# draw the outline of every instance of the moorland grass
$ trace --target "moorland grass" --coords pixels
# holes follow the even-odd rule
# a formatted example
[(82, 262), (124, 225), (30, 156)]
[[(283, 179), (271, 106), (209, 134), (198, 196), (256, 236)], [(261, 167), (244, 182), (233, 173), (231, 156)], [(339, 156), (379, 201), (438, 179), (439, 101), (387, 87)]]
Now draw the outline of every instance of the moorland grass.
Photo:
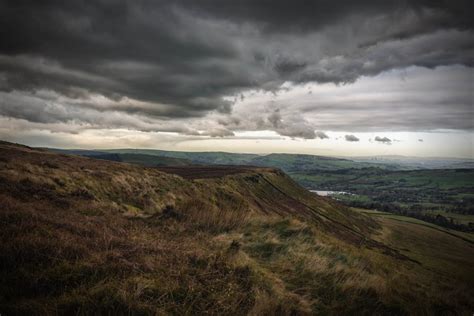
[[(405, 314), (469, 313), (474, 306), (472, 289), (473, 261), (471, 244), (445, 234), (418, 229), (401, 222), (394, 223), (354, 212), (330, 200), (310, 194), (278, 170), (254, 170), (216, 178), (188, 180), (152, 169), (111, 162), (53, 154), (2, 143), (0, 151), (0, 312), (5, 315), (28, 314), (85, 314), (262, 315), (352, 314), (376, 315)], [(408, 227), (409, 234), (402, 233)]]

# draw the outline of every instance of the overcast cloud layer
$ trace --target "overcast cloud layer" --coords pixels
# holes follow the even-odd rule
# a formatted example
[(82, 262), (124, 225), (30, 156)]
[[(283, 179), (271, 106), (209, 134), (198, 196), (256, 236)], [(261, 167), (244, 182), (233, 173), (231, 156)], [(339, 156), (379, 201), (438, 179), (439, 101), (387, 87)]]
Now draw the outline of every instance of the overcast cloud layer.
[[(290, 138), (327, 139), (326, 131), (385, 131), (389, 130), (424, 131), (444, 129), (473, 130), (472, 77), (474, 62), (473, 1), (402, 1), (396, 0), (374, 1), (205, 1), (96, 1), (4, 1), (0, 2), (0, 115), (16, 128), (45, 130), (75, 134), (87, 129), (126, 129), (149, 132), (174, 132), (189, 136), (231, 137), (240, 131), (270, 130)], [(349, 133), (346, 141), (356, 141), (357, 137)], [(403, 85), (404, 73), (409, 84)], [(380, 143), (391, 143), (381, 138)]]

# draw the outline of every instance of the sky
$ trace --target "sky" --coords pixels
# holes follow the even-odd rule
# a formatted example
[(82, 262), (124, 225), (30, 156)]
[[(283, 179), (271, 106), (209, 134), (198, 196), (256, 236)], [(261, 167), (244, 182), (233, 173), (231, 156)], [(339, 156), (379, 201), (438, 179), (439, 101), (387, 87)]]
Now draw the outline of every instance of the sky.
[(474, 158), (474, 107), (473, 103), (474, 31), (473, 1), (467, 0), (363, 0), (359, 1), (323, 0), (244, 0), (158, 1), (144, 0), (37, 1), (19, 0), (0, 0), (0, 139), (41, 147), (84, 148), (142, 148), (193, 151), (220, 151), (261, 153), (282, 152), (340, 156), (397, 155)]

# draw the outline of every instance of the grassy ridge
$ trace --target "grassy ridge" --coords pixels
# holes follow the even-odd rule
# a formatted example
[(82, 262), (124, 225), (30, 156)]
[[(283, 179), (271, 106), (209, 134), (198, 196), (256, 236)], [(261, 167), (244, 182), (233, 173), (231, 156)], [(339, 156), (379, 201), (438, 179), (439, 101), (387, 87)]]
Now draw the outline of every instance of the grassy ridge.
[(135, 155), (141, 157), (144, 161), (136, 160), (135, 163), (144, 165), (155, 158), (158, 162), (161, 158), (171, 158), (183, 160), (196, 164), (200, 164), (207, 165), (211, 164), (232, 165), (248, 165), (272, 167), (279, 168), (287, 172), (309, 170), (339, 170), (352, 168), (357, 169), (374, 167), (375, 168), (394, 170), (400, 169), (399, 165), (394, 165), (379, 163), (361, 162), (357, 162), (347, 159), (312, 155), (298, 154), (269, 154), (265, 155), (249, 154), (244, 154), (221, 152), (191, 152), (169, 151), (145, 149), (116, 149), (95, 151), (79, 150), (62, 150), (54, 149), (55, 151), (80, 155), (91, 156), (99, 154)]
[[(401, 314), (407, 313), (430, 314), (446, 311), (470, 314), (474, 305), (471, 279), (464, 276), (473, 274), (472, 244), (459, 240), (453, 250), (449, 248), (452, 235), (435, 235), (443, 248), (439, 249), (430, 244), (430, 231), (420, 231), (421, 245), (397, 235), (403, 228), (388, 225), (384, 220), (357, 213), (341, 206), (332, 200), (316, 196), (303, 189), (281, 171), (269, 168), (249, 168), (205, 178), (195, 175), (188, 179), (152, 168), (63, 155), (2, 143), (0, 147), (0, 263), (0, 312), (7, 314), (82, 314), (101, 313), (124, 314), (206, 314), (217, 315), (312, 314), (316, 313)], [(431, 254), (431, 264), (416, 253), (420, 251)], [(456, 264), (457, 274), (450, 272)]]
[(53, 152), (67, 154), (71, 154), (105, 160), (130, 163), (136, 164), (148, 167), (165, 166), (179, 166), (188, 165), (192, 164), (192, 161), (187, 159), (183, 158), (164, 156), (160, 156), (147, 154), (143, 154), (134, 152), (126, 152), (122, 153), (118, 152), (97, 151), (91, 150), (73, 150), (51, 149), (47, 149)]
[[(397, 157), (389, 157), (356, 161), (347, 159), (309, 155), (291, 154), (278, 154), (260, 155), (213, 152), (179, 152), (155, 150), (120, 149), (101, 152), (74, 150), (65, 152), (150, 166), (176, 166), (202, 164), (249, 165), (279, 168), (286, 172), (301, 185), (310, 189), (351, 192), (357, 194), (337, 197), (350, 206), (381, 209), (395, 213), (412, 216), (461, 230), (472, 230), (474, 223), (474, 211), (472, 207), (474, 200), (474, 169), (451, 169), (462, 165), (462, 159), (421, 159)], [(444, 167), (449, 169), (420, 169), (428, 166), (436, 168)], [(442, 216), (441, 220), (437, 220), (438, 215)]]

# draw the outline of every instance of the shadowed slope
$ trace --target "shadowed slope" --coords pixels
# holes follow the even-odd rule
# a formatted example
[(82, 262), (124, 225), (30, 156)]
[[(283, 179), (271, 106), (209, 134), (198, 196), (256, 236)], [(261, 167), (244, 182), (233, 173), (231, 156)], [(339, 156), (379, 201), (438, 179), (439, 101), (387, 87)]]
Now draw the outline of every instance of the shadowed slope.
[[(384, 237), (397, 232), (380, 225), (379, 221), (342, 207), (333, 201), (310, 194), (278, 169), (245, 167), (200, 169), (184, 168), (187, 179), (177, 175), (129, 164), (58, 154), (2, 142), (0, 148), (0, 312), (7, 314), (161, 314), (256, 315), (275, 314), (290, 315), (320, 313), (399, 314), (408, 313), (431, 314), (442, 311), (458, 312), (469, 311), (472, 306), (470, 284), (462, 280), (463, 273), (470, 273), (469, 258), (457, 261), (460, 273), (452, 275), (432, 259), (427, 267), (414, 261), (424, 259)], [(455, 253), (473, 250), (460, 240)]]

